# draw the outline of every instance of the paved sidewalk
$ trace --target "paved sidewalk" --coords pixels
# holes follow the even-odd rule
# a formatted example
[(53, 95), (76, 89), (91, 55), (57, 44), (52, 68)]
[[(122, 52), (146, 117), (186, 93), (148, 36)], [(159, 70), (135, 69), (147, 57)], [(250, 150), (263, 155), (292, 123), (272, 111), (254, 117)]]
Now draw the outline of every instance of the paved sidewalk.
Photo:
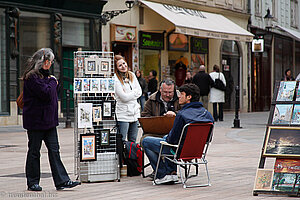
[[(24, 168), (27, 148), (27, 136), (25, 131), (20, 126), (0, 127), (0, 199), (119, 199), (205, 199), (209, 200), (220, 199), (244, 200), (253, 199), (287, 199), (287, 196), (260, 195), (253, 197), (252, 192), (253, 186), (268, 117), (269, 112), (261, 112), (257, 113), (242, 113), (240, 117), (241, 129), (235, 129), (231, 128), (233, 125), (234, 113), (225, 113), (225, 122), (216, 122), (214, 132), (213, 141), (209, 148), (207, 157), (212, 186), (203, 188), (195, 188), (183, 189), (181, 184), (171, 185), (153, 186), (151, 181), (146, 178), (138, 177), (129, 177), (121, 178), (121, 182), (113, 182), (85, 183), (75, 188), (62, 191), (56, 191), (54, 187), (45, 146), (42, 147), (41, 166), (42, 176), (40, 184), (43, 188), (43, 192), (30, 192), (26, 190), (26, 180), (24, 172)], [(75, 180), (74, 171), (74, 148), (73, 129), (64, 129), (64, 123), (59, 126), (59, 137), (61, 148), (61, 157), (72, 179)], [(153, 171), (148, 167), (147, 172)]]

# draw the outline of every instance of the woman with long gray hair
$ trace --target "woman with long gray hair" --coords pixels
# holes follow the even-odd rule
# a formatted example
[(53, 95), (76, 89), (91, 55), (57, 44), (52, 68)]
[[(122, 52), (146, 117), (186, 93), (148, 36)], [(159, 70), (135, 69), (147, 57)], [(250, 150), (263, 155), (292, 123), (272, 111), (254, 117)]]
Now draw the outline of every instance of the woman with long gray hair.
[(28, 148), (26, 164), (26, 174), (28, 190), (33, 191), (41, 191), (42, 187), (39, 185), (40, 177), (40, 151), (42, 142), (43, 140), (48, 150), (48, 155), (53, 179), (57, 190), (61, 190), (65, 188), (71, 188), (80, 184), (80, 182), (75, 182), (71, 181), (63, 164), (60, 157), (59, 145), (56, 126), (58, 125), (58, 99), (57, 94), (58, 82), (56, 78), (50, 74), (49, 70), (54, 61), (54, 54), (50, 48), (42, 48), (33, 54), (32, 58), (29, 58), (26, 64), (26, 69), (22, 77), (24, 82), (23, 95), (23, 100), (24, 104), (23, 111), (23, 127), (27, 129), (28, 141)]

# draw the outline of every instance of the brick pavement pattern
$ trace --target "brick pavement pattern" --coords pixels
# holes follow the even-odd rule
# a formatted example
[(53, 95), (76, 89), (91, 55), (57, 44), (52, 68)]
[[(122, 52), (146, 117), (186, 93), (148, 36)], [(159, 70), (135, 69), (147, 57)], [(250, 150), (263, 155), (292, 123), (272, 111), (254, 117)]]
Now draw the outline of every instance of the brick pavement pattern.
[[(241, 129), (232, 129), (233, 124), (234, 114), (225, 112), (224, 121), (215, 123), (213, 140), (208, 151), (207, 157), (212, 186), (208, 187), (183, 189), (181, 184), (153, 186), (151, 181), (147, 178), (137, 177), (122, 177), (120, 182), (114, 182), (84, 183), (80, 186), (74, 188), (61, 191), (56, 191), (53, 182), (47, 155), (47, 150), (43, 143), (41, 152), (41, 170), (42, 174), (40, 184), (43, 188), (43, 192), (33, 192), (27, 191), (25, 173), (25, 164), (27, 149), (27, 135), (24, 129), (20, 126), (0, 127), (0, 199), (101, 199), (141, 199), (145, 200), (149, 199), (204, 199), (209, 200), (222, 199), (226, 200), (271, 199), (287, 199), (286, 196), (265, 195), (253, 196), (252, 191), (257, 168), (269, 113), (267, 112), (261, 112), (257, 113), (243, 113), (240, 115)], [(63, 128), (64, 124), (61, 124), (58, 130), (60, 145), (61, 156), (67, 170), (72, 180), (76, 179), (74, 172), (74, 144), (73, 136), (74, 132), (72, 128), (66, 129)], [(147, 168), (145, 172), (150, 173), (152, 168)], [(141, 137), (141, 129), (138, 136)], [(270, 166), (265, 165), (272, 168), (272, 160)]]

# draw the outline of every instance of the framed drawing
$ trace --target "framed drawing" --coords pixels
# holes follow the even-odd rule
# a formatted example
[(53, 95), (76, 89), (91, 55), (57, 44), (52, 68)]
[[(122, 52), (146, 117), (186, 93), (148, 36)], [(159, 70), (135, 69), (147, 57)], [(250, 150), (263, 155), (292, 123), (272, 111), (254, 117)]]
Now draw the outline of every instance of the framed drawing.
[(114, 78), (110, 78), (109, 80), (108, 78), (108, 90), (107, 90), (110, 94), (110, 92), (114, 92), (114, 87), (115, 81), (114, 83), (115, 79)]
[(272, 183), (274, 171), (273, 169), (257, 169), (257, 171), (254, 186), (254, 190), (271, 190)]
[(299, 180), (300, 182), (299, 176), (300, 174), (294, 173), (279, 173), (275, 172), (273, 176), (272, 190), (277, 191), (289, 192), (293, 192), (298, 193), (299, 187)]
[(79, 68), (83, 68), (84, 66), (84, 57), (77, 57), (77, 67)]
[(276, 104), (274, 111), (272, 124), (290, 124), (292, 114), (293, 104)]
[(78, 103), (78, 128), (92, 128), (92, 103)]
[(293, 101), (295, 90), (296, 85), (296, 81), (281, 81), (280, 84), (276, 101)]
[(102, 116), (105, 117), (112, 117), (112, 103), (110, 102), (103, 102), (103, 111), (101, 112), (103, 112)]
[(91, 85), (91, 88), (90, 88), (92, 92), (99, 92), (99, 79), (98, 78), (95, 78), (91, 79), (91, 83), (90, 81)]
[(96, 74), (98, 73), (97, 66), (97, 60), (99, 59), (95, 58), (85, 58), (85, 74)]
[(81, 93), (83, 91), (82, 86), (82, 79), (78, 78), (74, 78), (74, 93)]
[(110, 135), (110, 130), (108, 129), (102, 129), (104, 130), (100, 130), (100, 146), (109, 146), (109, 145), (110, 139), (109, 141)]
[(100, 106), (98, 107), (93, 107), (93, 122), (97, 122), (102, 121), (102, 114), (101, 110), (102, 110)]
[(90, 90), (90, 79), (88, 78), (84, 78), (83, 81), (83, 92), (89, 92)]
[(295, 101), (300, 101), (300, 84), (299, 84), (297, 89), (296, 92), (296, 97)]
[(99, 66), (99, 70), (98, 73), (101, 74), (105, 74), (110, 75), (111, 73), (111, 60), (108, 58), (101, 58), (99, 64), (100, 62)]
[(80, 155), (80, 161), (95, 161), (96, 159), (96, 135), (94, 134), (81, 134), (80, 137), (80, 148), (81, 146)]
[(108, 79), (106, 78), (101, 78), (100, 81), (100, 90), (98, 91), (105, 93), (108, 91)]
[(270, 126), (268, 128), (266, 140), (264, 147), (264, 151), (263, 155), (265, 156), (276, 157), (300, 157), (300, 136), (299, 131), (300, 133), (300, 127), (288, 127)]
[(295, 104), (294, 107), (292, 115), (291, 124), (296, 125), (300, 125), (300, 104)]

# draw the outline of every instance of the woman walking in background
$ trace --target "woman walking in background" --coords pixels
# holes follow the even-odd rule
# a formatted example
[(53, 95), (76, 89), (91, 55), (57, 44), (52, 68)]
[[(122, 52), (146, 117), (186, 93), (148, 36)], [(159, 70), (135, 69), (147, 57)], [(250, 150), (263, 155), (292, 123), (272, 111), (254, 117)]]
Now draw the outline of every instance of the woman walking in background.
[[(216, 88), (212, 87), (210, 91), (210, 102), (213, 103), (213, 116), (215, 121), (223, 121), (223, 107), (225, 100), (225, 92)], [(226, 81), (224, 76), (222, 72), (220, 72), (219, 66), (215, 65), (213, 67), (213, 72), (212, 72), (209, 74), (213, 80), (214, 82), (216, 79), (220, 79), (224, 84), (226, 87)], [(219, 113), (218, 115), (218, 110), (217, 105), (219, 108)]]
[(137, 70), (135, 73), (135, 74), (137, 78), (139, 83), (142, 90), (142, 94), (138, 99), (139, 104), (140, 102), (141, 107), (141, 111), (143, 111), (145, 102), (147, 95), (148, 89), (146, 80), (143, 78), (140, 70)]
[(26, 174), (28, 190), (33, 191), (41, 191), (42, 187), (39, 185), (40, 177), (40, 152), (41, 146), (43, 139), (48, 151), (48, 157), (55, 186), (57, 190), (61, 190), (65, 188), (71, 188), (80, 184), (80, 182), (75, 182), (71, 181), (63, 164), (60, 157), (59, 145), (56, 126), (58, 125), (58, 98), (57, 96), (58, 82), (56, 78), (50, 74), (49, 70), (54, 61), (54, 55), (51, 49), (47, 48), (42, 48), (33, 54), (33, 56), (26, 62), (26, 69), (22, 77), (24, 81), (23, 96), (24, 107), (23, 108), (23, 127), (27, 129), (28, 141), (28, 148), (26, 164)]
[(157, 72), (155, 70), (151, 70), (149, 73), (148, 86), (148, 96), (149, 96), (155, 92), (157, 91), (158, 81), (156, 80)]
[(116, 54), (115, 58), (115, 65), (114, 69), (115, 75), (115, 95), (117, 103), (116, 104), (116, 112), (118, 127), (118, 134), (122, 134), (122, 141), (125, 141), (127, 135), (127, 140), (135, 143), (138, 131), (138, 126), (137, 121), (140, 116), (140, 106), (137, 100), (142, 94), (142, 91), (139, 83), (136, 77), (132, 72), (128, 71), (127, 63), (122, 56)]

